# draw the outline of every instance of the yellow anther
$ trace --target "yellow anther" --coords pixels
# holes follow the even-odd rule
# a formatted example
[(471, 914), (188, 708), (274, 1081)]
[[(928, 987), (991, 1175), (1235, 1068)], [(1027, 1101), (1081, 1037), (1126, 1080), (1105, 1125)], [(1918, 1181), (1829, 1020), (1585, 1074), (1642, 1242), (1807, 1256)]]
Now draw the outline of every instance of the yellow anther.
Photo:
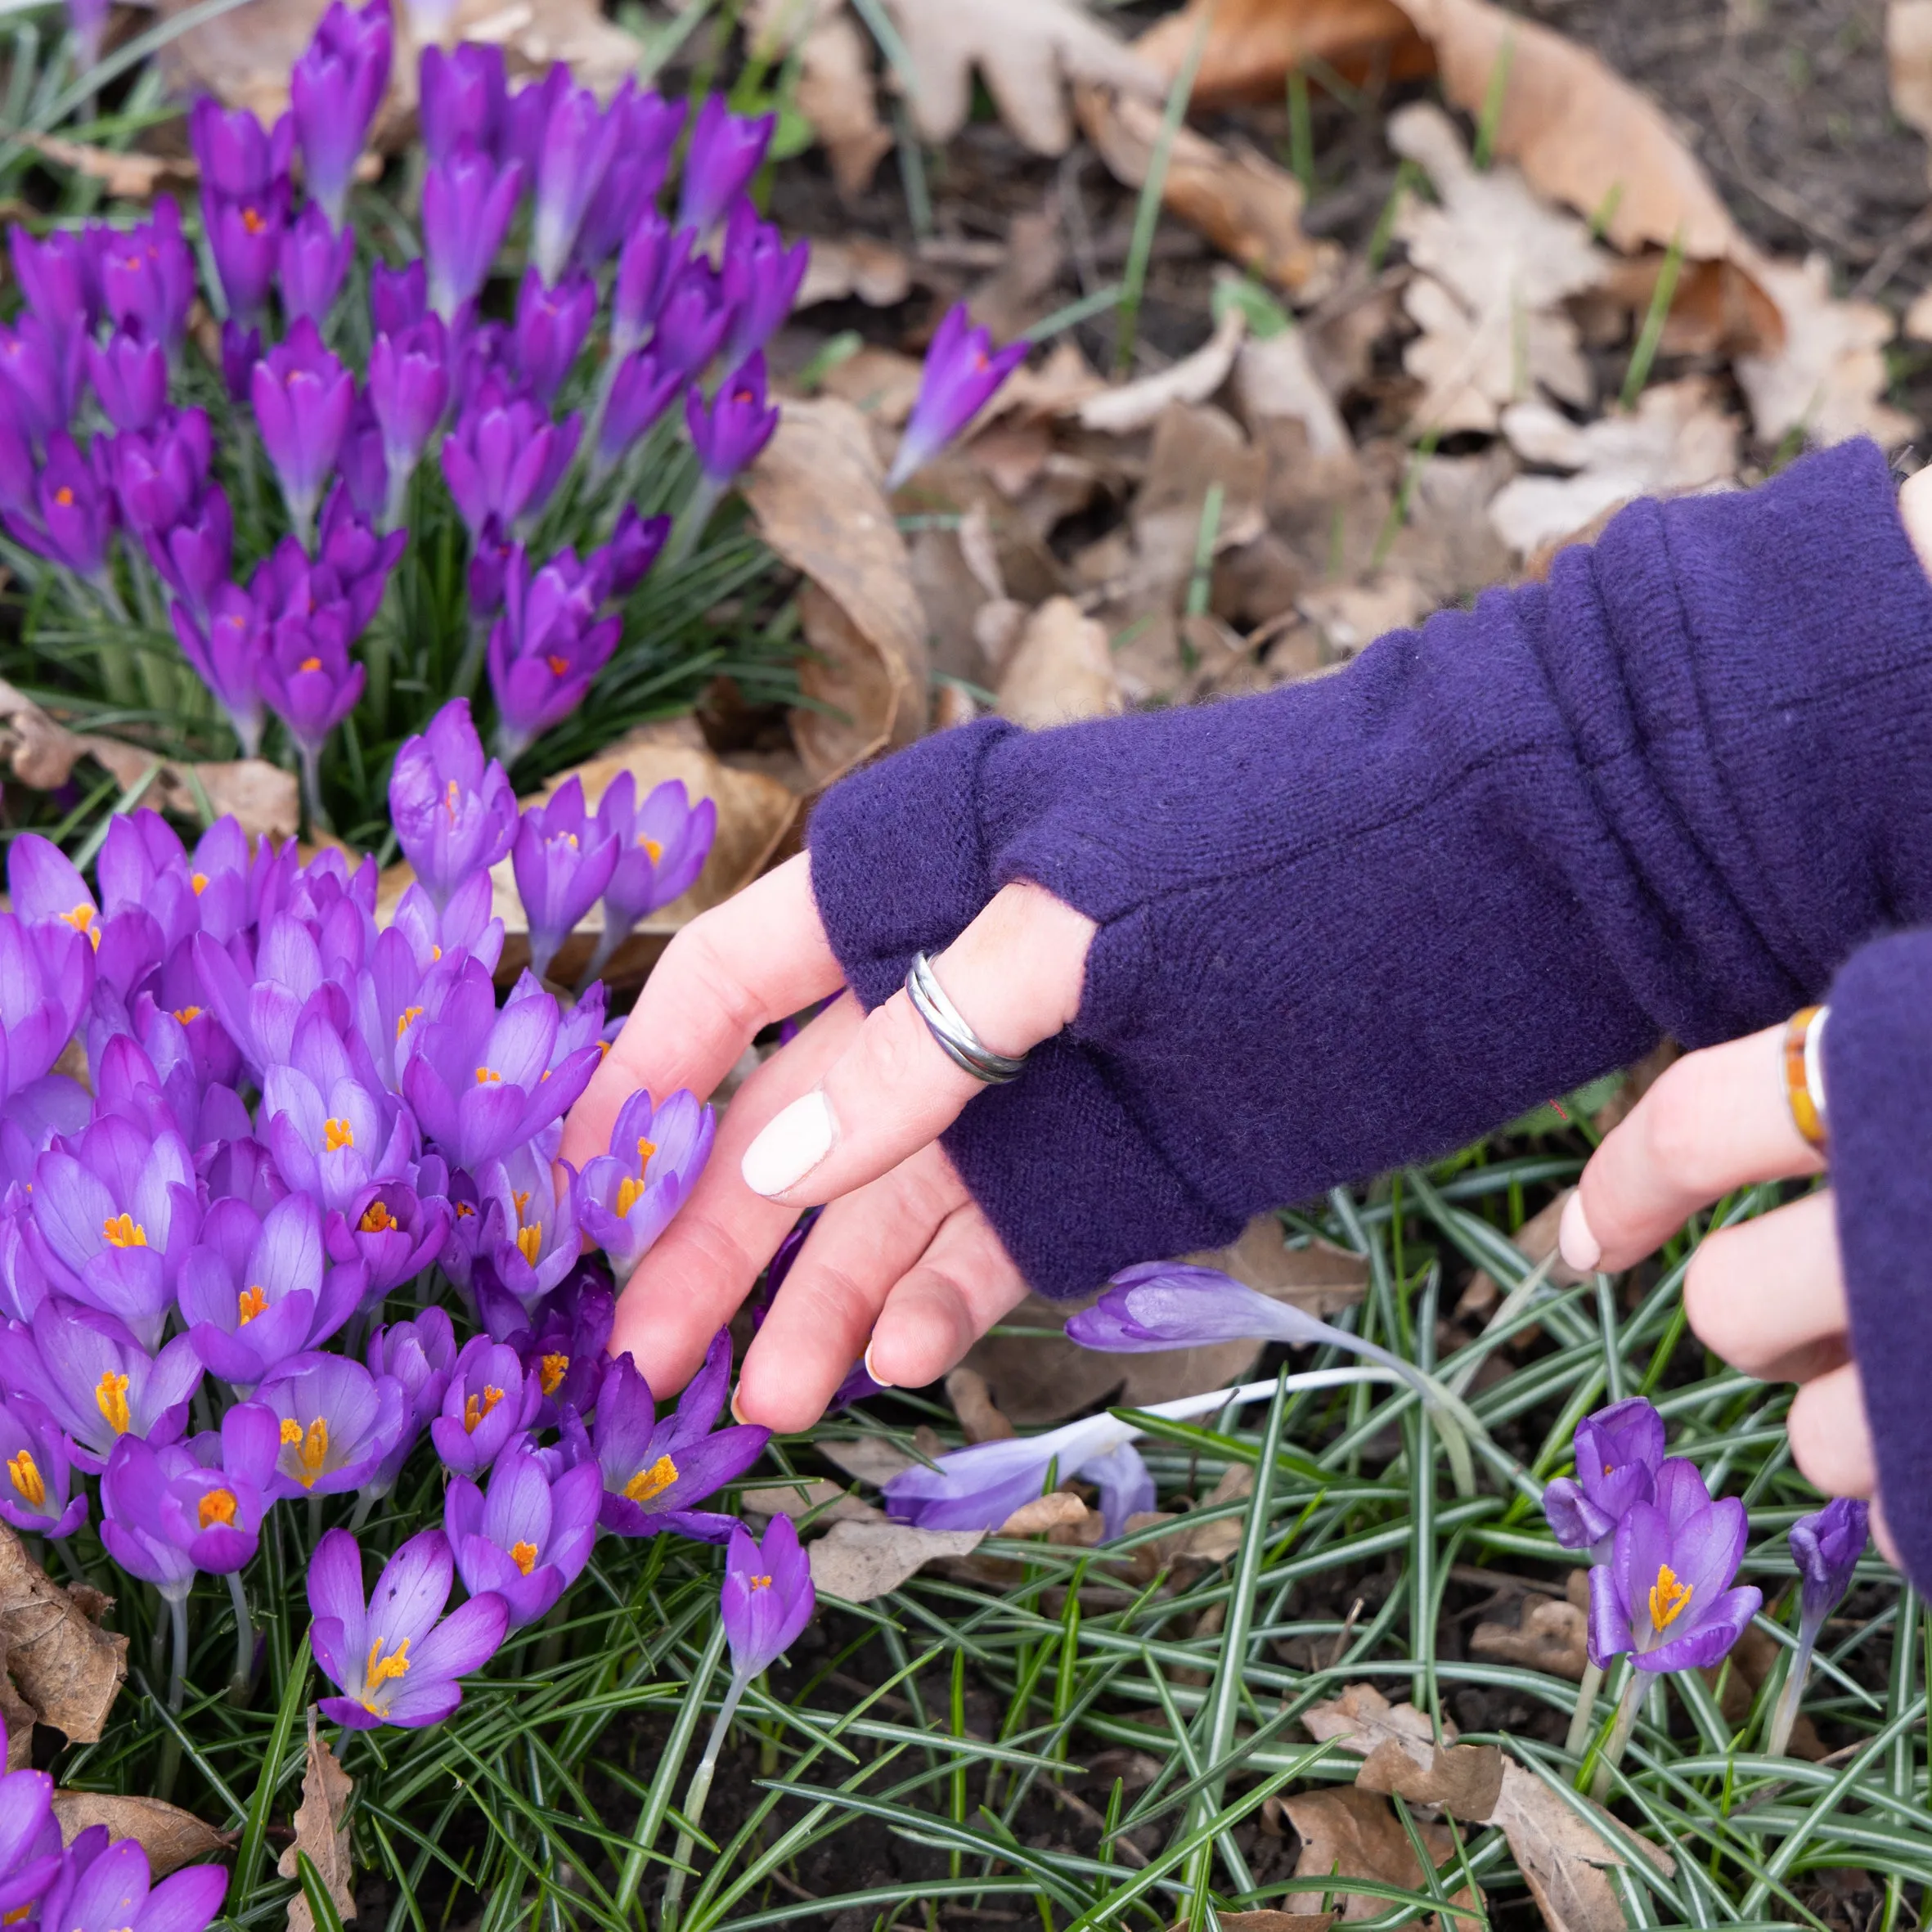
[(520, 1227), (515, 1237), (515, 1243), (528, 1264), (534, 1267), (541, 1251), (542, 1235), (541, 1225), (538, 1224)]
[(452, 825), (457, 821), (459, 804), (461, 794), (458, 781), (452, 778), (447, 784), (446, 798), (446, 808)]
[(475, 1071), (476, 1084), (482, 1085), (501, 1082), (503, 1077), (500, 1072), (480, 1065)]
[(771, 1588), (773, 1580), (771, 1575), (753, 1575), (748, 1579), (748, 1588), (753, 1592)]
[(198, 896), (203, 893), (209, 882), (209, 874), (197, 871), (191, 874), (191, 883), (192, 891)]
[(283, 1443), (294, 1448), (296, 1467), (288, 1471), (305, 1489), (311, 1489), (323, 1472), (329, 1450), (330, 1436), (326, 1418), (317, 1416), (308, 1424), (305, 1431), (297, 1422), (284, 1420), (280, 1434)]
[[(389, 1657), (380, 1656), (381, 1642), (380, 1638), (371, 1646), (365, 1672), (365, 1690), (371, 1692), (387, 1682), (406, 1676), (410, 1668), (407, 1655), (411, 1639), (405, 1638)], [(365, 1708), (373, 1710), (375, 1707), (365, 1702)]]
[(329, 1118), (324, 1121), (326, 1151), (332, 1152), (354, 1148), (354, 1135), (352, 1125), (346, 1118)]
[(103, 1374), (94, 1391), (97, 1405), (106, 1421), (117, 1436), (128, 1432), (131, 1427), (131, 1418), (127, 1396), (129, 1378), (127, 1374), (110, 1371)]
[(45, 1482), (29, 1450), (23, 1449), (8, 1459), (7, 1468), (14, 1489), (30, 1507), (38, 1509), (44, 1504), (46, 1495)]
[(95, 923), (97, 915), (96, 908), (90, 903), (83, 902), (59, 915), (62, 922), (67, 923), (76, 931), (87, 936), (96, 950), (99, 948), (101, 934)]
[(534, 1567), (539, 1552), (537, 1546), (528, 1541), (519, 1541), (512, 1546), (510, 1554), (521, 1573), (528, 1576)]
[(504, 1391), (499, 1387), (486, 1385), (480, 1399), (473, 1393), (466, 1398), (464, 1413), (465, 1431), (473, 1433), (502, 1399)]
[(636, 842), (645, 851), (654, 865), (661, 860), (663, 848), (660, 842), (640, 833)]
[(173, 1017), (184, 1027), (200, 1016), (203, 1009), (200, 1005), (191, 1005), (174, 1010)]
[(217, 1523), (231, 1526), (234, 1522), (237, 1504), (234, 1494), (227, 1489), (217, 1489), (204, 1493), (199, 1501), (197, 1510), (200, 1527), (204, 1530)]
[(568, 1370), (571, 1359), (568, 1354), (557, 1352), (545, 1355), (540, 1359), (539, 1367), (540, 1384), (544, 1395), (554, 1395)]
[(144, 1227), (134, 1222), (131, 1215), (124, 1212), (103, 1221), (103, 1236), (110, 1244), (119, 1248), (148, 1246)]
[(300, 1443), (303, 1439), (303, 1431), (300, 1424), (293, 1419), (285, 1418), (280, 1426), (280, 1440), (284, 1445)]
[(372, 1202), (357, 1221), (358, 1231), (369, 1234), (377, 1234), (393, 1230), (400, 1225), (398, 1222), (380, 1198)]
[(1660, 1566), (1657, 1579), (1649, 1593), (1649, 1606), (1653, 1628), (1660, 1631), (1666, 1628), (1684, 1611), (1694, 1593), (1695, 1586), (1681, 1583), (1668, 1564)]
[(268, 1301), (264, 1288), (258, 1285), (252, 1285), (241, 1292), (238, 1297), (238, 1320), (240, 1325), (245, 1325), (267, 1310)]
[(398, 1018), (396, 1027), (396, 1036), (399, 1040), (411, 1022), (421, 1017), (425, 1009), (420, 1004), (406, 1008)]
[(626, 1485), (622, 1493), (630, 1500), (640, 1504), (647, 1503), (679, 1480), (680, 1472), (672, 1456), (666, 1453), (647, 1469), (640, 1470)]

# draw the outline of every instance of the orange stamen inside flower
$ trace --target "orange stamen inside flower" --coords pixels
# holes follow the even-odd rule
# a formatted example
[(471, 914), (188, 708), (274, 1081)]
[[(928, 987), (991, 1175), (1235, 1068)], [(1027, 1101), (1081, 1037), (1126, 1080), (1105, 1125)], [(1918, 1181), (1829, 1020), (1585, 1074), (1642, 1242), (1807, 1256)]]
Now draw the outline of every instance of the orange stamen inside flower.
[(119, 1248), (148, 1246), (144, 1227), (133, 1220), (131, 1215), (124, 1212), (103, 1221), (103, 1235), (109, 1244)]
[(624, 1485), (623, 1494), (631, 1501), (641, 1504), (648, 1502), (674, 1485), (679, 1479), (680, 1472), (672, 1456), (666, 1453), (647, 1469), (640, 1470)]
[(199, 1501), (197, 1510), (200, 1527), (205, 1530), (213, 1524), (233, 1525), (236, 1511), (236, 1499), (231, 1492), (225, 1489), (216, 1489), (204, 1494)]
[(103, 1375), (97, 1386), (95, 1397), (97, 1407), (111, 1429), (118, 1435), (128, 1433), (132, 1425), (127, 1395), (129, 1378), (127, 1374), (109, 1371)]
[(175, 1009), (173, 1016), (180, 1024), (185, 1026), (200, 1016), (203, 1009), (199, 1005), (191, 1005), (180, 1009)]
[(250, 1285), (238, 1296), (238, 1318), (240, 1325), (245, 1325), (267, 1310), (268, 1302), (264, 1288), (258, 1285)]
[(513, 1545), (510, 1552), (512, 1560), (523, 1575), (528, 1576), (534, 1566), (539, 1552), (536, 1545), (528, 1541), (519, 1541)]
[(541, 1223), (520, 1228), (515, 1237), (515, 1243), (526, 1261), (533, 1267), (536, 1264), (541, 1250), (542, 1234)]
[(480, 1399), (473, 1393), (466, 1398), (464, 1413), (465, 1431), (473, 1433), (502, 1399), (504, 1392), (501, 1388), (487, 1385)]
[(475, 1071), (476, 1081), (479, 1085), (501, 1082), (503, 1077), (500, 1072), (484, 1067), (479, 1067)]
[(100, 946), (100, 933), (94, 923), (97, 915), (95, 907), (90, 903), (84, 902), (59, 915), (61, 922), (68, 923), (76, 931), (87, 936), (97, 950)]
[(329, 1430), (326, 1418), (318, 1416), (304, 1429), (294, 1419), (284, 1419), (280, 1430), (282, 1444), (294, 1448), (296, 1467), (288, 1471), (306, 1489), (311, 1489), (323, 1471), (329, 1449)]
[(640, 833), (636, 842), (645, 851), (651, 862), (654, 865), (661, 860), (663, 848), (660, 842)]
[(1684, 1610), (1693, 1594), (1695, 1586), (1682, 1584), (1667, 1563), (1660, 1566), (1657, 1579), (1649, 1593), (1649, 1606), (1653, 1628), (1660, 1631), (1668, 1627)]
[[(387, 1682), (406, 1676), (410, 1668), (407, 1653), (411, 1639), (405, 1638), (389, 1657), (380, 1656), (381, 1642), (380, 1638), (371, 1645), (365, 1671), (365, 1692), (374, 1692)], [(363, 1707), (375, 1714), (381, 1714), (366, 1695)]]
[(23, 1449), (7, 1461), (8, 1472), (15, 1489), (29, 1506), (38, 1509), (44, 1504), (46, 1494), (44, 1480), (30, 1452)]
[(754, 1575), (748, 1579), (748, 1586), (750, 1590), (754, 1591), (771, 1588), (773, 1579), (768, 1575)]
[(192, 891), (198, 896), (203, 893), (209, 882), (209, 877), (205, 873), (195, 872), (191, 875), (191, 883)]
[(245, 228), (250, 235), (261, 234), (266, 228), (267, 224), (263, 215), (253, 205), (242, 208), (240, 218)]
[(446, 809), (452, 824), (456, 822), (458, 816), (458, 806), (461, 795), (458, 782), (452, 779), (448, 781), (446, 796)]
[(396, 1037), (399, 1040), (410, 1025), (424, 1013), (424, 1008), (419, 1005), (407, 1007), (399, 1016), (396, 1026)]
[(358, 1231), (369, 1234), (379, 1234), (395, 1229), (400, 1224), (384, 1203), (379, 1199), (371, 1202), (357, 1222)]
[(324, 1121), (326, 1151), (334, 1152), (354, 1148), (354, 1136), (351, 1123), (346, 1119), (330, 1118)]
[(319, 672), (322, 667), (319, 657), (311, 656), (301, 661), (298, 667), (300, 672)]
[(566, 1353), (550, 1353), (541, 1357), (539, 1365), (539, 1376), (541, 1390), (546, 1396), (555, 1395), (569, 1368), (571, 1357)]

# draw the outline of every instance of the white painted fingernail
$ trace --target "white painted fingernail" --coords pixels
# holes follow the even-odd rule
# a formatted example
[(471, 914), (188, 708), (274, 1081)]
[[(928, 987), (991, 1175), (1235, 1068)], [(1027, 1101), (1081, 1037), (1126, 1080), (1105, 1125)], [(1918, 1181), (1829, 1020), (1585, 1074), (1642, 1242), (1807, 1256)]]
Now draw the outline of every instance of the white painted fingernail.
[(740, 1424), (747, 1424), (749, 1419), (742, 1410), (739, 1392), (735, 1389), (732, 1393), (730, 1402), (730, 1412), (735, 1422)]
[(867, 1376), (882, 1389), (891, 1388), (896, 1386), (887, 1378), (883, 1376), (875, 1368), (873, 1357), (874, 1343), (869, 1342), (862, 1359), (862, 1365)]
[(1571, 1194), (1561, 1216), (1558, 1247), (1563, 1261), (1577, 1273), (1588, 1274), (1596, 1270), (1602, 1257), (1602, 1245), (1590, 1228), (1579, 1190)]
[(798, 1184), (824, 1159), (836, 1139), (836, 1123), (830, 1105), (822, 1092), (815, 1090), (790, 1104), (774, 1117), (749, 1145), (742, 1158), (741, 1172), (747, 1186), (762, 1196), (775, 1198)]

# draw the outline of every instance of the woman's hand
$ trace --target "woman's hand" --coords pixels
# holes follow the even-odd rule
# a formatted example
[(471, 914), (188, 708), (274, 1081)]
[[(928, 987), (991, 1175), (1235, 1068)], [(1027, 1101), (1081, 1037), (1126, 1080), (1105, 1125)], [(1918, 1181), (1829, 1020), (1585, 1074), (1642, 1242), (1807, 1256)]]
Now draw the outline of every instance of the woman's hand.
[[(1587, 1166), (1563, 1215), (1559, 1243), (1564, 1260), (1579, 1271), (1625, 1269), (1656, 1247), (1692, 1214), (1742, 1185), (1817, 1175), (1825, 1163), (1794, 1126), (1784, 1085), (1782, 1027), (1689, 1055), (1671, 1066), (1606, 1139)], [(1746, 1375), (1801, 1384), (1787, 1420), (1794, 1458), (1806, 1477), (1826, 1494), (1876, 1497), (1876, 1459), (1857, 1367), (1849, 1357), (1849, 1320), (1831, 1192), (1817, 1191), (1771, 1213), (1705, 1236), (1692, 1260), (1683, 1290), (1690, 1327), (1709, 1347)], [(1876, 1498), (1872, 1529), (1889, 1558), (1897, 1557)]]
[[(789, 1431), (808, 1427), (861, 1354), (880, 1382), (917, 1386), (941, 1374), (1027, 1290), (991, 1227), (966, 1193), (937, 1138), (981, 1088), (942, 1052), (902, 991), (868, 1017), (850, 996), (838, 998), (741, 1086), (721, 1123), (712, 1156), (698, 1187), (622, 1291), (610, 1349), (631, 1352), (653, 1387), (669, 1391), (688, 1379), (804, 1207), (827, 1203), (747, 1356), (734, 1406), (744, 1419)], [(575, 1166), (604, 1151), (619, 1107), (639, 1087), (659, 1099), (681, 1087), (708, 1097), (761, 1029), (842, 991), (842, 982), (811, 892), (807, 856), (800, 856), (682, 930), (668, 946), (604, 1065), (566, 1121), (561, 1155)], [(985, 1045), (1018, 1055), (1062, 1029), (1078, 1010), (1093, 923), (1034, 885), (1007, 886), (933, 965), (942, 986)]]

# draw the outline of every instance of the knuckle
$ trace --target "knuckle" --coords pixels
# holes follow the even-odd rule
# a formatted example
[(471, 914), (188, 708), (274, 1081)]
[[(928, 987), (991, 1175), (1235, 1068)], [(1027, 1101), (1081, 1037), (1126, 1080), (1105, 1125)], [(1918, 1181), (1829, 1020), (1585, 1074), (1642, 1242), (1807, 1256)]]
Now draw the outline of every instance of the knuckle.
[(1695, 1056), (1677, 1063), (1665, 1073), (1647, 1097), (1642, 1108), (1644, 1127), (1642, 1150), (1657, 1176), (1683, 1187), (1696, 1188), (1709, 1169), (1711, 1157), (1704, 1103), (1705, 1087)]
[(1733, 1363), (1747, 1350), (1753, 1326), (1737, 1290), (1737, 1243), (1730, 1229), (1707, 1236), (1698, 1246), (1687, 1269), (1683, 1291), (1686, 1314), (1694, 1334), (1716, 1354)]
[(743, 1033), (748, 1039), (765, 1021), (761, 1003), (745, 985), (735, 963), (719, 941), (717, 925), (709, 923), (712, 915), (703, 915), (672, 937), (658, 971), (667, 974), (675, 986), (688, 986), (692, 993), (720, 1009), (733, 1031)]

